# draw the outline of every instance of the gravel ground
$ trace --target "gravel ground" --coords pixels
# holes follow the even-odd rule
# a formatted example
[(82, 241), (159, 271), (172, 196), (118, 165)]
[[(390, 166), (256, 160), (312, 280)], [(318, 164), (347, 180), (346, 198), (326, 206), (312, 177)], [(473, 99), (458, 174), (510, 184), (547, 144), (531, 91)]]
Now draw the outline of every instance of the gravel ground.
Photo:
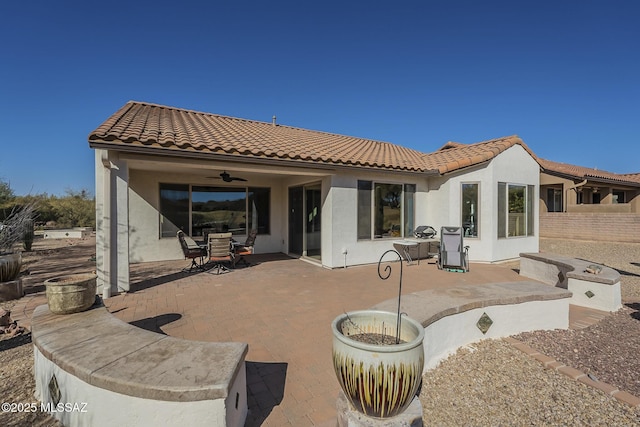
[[(461, 349), (424, 377), (420, 398), (423, 406), (425, 426), (462, 425), (584, 425), (595, 426), (614, 425), (619, 426), (640, 425), (640, 408), (633, 409), (609, 396), (552, 370), (545, 369), (540, 363), (501, 340), (486, 340)], [(541, 238), (540, 251), (585, 259), (617, 269), (622, 275), (622, 294), (624, 309), (592, 326), (581, 330), (540, 331), (522, 334), (515, 337), (544, 354), (637, 396), (640, 396), (640, 361), (637, 356), (640, 352), (640, 244), (585, 242)]]
[[(33, 364), (33, 352), (30, 333), (7, 340), (0, 340), (0, 386), (2, 402), (31, 405), (35, 404), (39, 410), (39, 403), (34, 396), (35, 384), (32, 370)], [(0, 410), (0, 425), (8, 427), (28, 426), (41, 427), (59, 427), (63, 426), (49, 415), (38, 410), (27, 412), (23, 410), (19, 412), (17, 405), (12, 409), (16, 412)]]

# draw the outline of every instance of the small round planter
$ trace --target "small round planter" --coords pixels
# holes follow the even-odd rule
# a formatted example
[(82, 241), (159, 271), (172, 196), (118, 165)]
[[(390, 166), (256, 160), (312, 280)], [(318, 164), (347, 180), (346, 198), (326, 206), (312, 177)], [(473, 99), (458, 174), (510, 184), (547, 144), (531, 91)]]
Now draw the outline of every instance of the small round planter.
[(97, 275), (93, 273), (82, 273), (62, 276), (46, 280), (45, 283), (47, 300), (50, 311), (55, 314), (69, 314), (84, 311), (94, 304), (96, 297), (96, 285)]
[(21, 298), (24, 294), (22, 285), (22, 281), (19, 277), (22, 264), (21, 252), (14, 253), (0, 255), (0, 302), (8, 301)]
[(0, 282), (0, 302), (4, 302), (21, 298), (25, 295), (24, 294), (22, 283), (22, 279), (18, 278), (18, 279), (10, 281), (4, 282)]
[(347, 398), (355, 409), (367, 416), (378, 418), (389, 418), (400, 414), (408, 407), (415, 396), (421, 381), (424, 362), (423, 342), (424, 338), (424, 329), (420, 323), (406, 316), (402, 317), (400, 332), (401, 343), (387, 345), (371, 344), (354, 340), (350, 336), (366, 333), (389, 335), (395, 340), (396, 332), (397, 313), (371, 310), (364, 310), (342, 314), (332, 322), (333, 342), (333, 362), (338, 381)]

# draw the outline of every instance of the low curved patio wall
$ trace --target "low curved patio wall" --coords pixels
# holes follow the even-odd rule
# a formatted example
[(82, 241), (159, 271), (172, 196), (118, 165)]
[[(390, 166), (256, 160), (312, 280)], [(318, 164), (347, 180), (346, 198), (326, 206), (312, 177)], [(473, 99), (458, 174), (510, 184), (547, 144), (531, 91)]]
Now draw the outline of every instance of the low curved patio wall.
[[(548, 253), (520, 253), (520, 275), (557, 287), (566, 289), (572, 292), (572, 304), (604, 311), (614, 312), (622, 307), (620, 273), (614, 269), (587, 261)], [(588, 271), (594, 267), (598, 268), (599, 272), (595, 274)]]
[[(568, 329), (569, 323), (569, 305), (571, 293), (565, 290), (548, 286), (541, 283), (525, 281), (521, 282), (493, 283), (478, 285), (469, 285), (423, 291), (402, 296), (401, 311), (421, 323), (425, 329), (424, 349), (425, 355), (425, 371), (435, 368), (440, 362), (463, 346), (484, 339), (505, 337), (528, 331), (539, 330)], [(390, 299), (374, 306), (373, 309), (397, 312), (397, 299)]]
[(139, 328), (117, 319), (102, 306), (95, 306), (84, 312), (66, 315), (53, 315), (44, 304), (35, 309), (32, 321), (32, 338), (34, 346), (34, 373), (36, 385), (36, 396), (55, 418), (67, 426), (108, 426), (125, 425), (148, 426), (243, 426), (247, 415), (247, 404), (245, 358), (248, 348), (246, 343), (216, 343), (182, 340)]

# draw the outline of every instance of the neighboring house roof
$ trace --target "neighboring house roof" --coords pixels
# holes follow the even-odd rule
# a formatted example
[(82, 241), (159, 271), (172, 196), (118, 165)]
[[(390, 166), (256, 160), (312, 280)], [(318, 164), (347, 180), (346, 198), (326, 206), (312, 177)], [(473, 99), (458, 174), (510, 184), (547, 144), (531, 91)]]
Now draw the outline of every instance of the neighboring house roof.
[(543, 169), (543, 172), (563, 176), (574, 179), (597, 181), (611, 183), (611, 182), (635, 186), (640, 185), (640, 174), (618, 174), (593, 168), (572, 165), (538, 158), (538, 160)]
[(448, 173), (459, 169), (477, 165), (489, 161), (504, 151), (516, 145), (520, 145), (536, 160), (536, 156), (517, 135), (513, 135), (472, 144), (465, 144), (449, 142), (435, 152), (427, 154), (423, 157), (428, 169), (435, 169), (441, 174)]
[(181, 109), (146, 103), (130, 101), (89, 135), (90, 147), (129, 150), (143, 150), (152, 149), (157, 153), (163, 150), (177, 154), (185, 152), (195, 153), (221, 154), (227, 157), (275, 159), (294, 161), (424, 172), (423, 153), (407, 148), (389, 143), (298, 128)]

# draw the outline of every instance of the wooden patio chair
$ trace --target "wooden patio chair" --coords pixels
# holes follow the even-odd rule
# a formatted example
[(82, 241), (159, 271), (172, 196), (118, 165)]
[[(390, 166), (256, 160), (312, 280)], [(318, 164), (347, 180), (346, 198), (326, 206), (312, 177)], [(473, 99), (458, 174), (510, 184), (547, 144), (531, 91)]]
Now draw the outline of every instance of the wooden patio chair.
[[(235, 265), (235, 259), (231, 243), (231, 239), (232, 233), (211, 233), (208, 235), (209, 257), (209, 262), (213, 263), (209, 270), (210, 273), (219, 274), (222, 272), (228, 272), (229, 268), (233, 268)], [(229, 267), (225, 266), (224, 262), (229, 262)]]

